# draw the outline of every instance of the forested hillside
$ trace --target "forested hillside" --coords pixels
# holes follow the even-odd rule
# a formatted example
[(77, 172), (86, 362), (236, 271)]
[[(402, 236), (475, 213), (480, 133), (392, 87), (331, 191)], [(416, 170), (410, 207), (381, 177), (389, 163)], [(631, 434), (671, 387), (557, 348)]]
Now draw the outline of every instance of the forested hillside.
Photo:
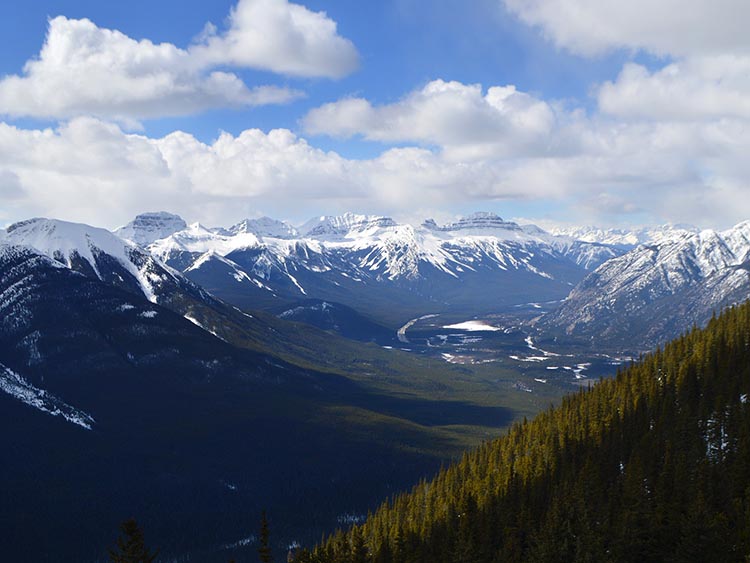
[(297, 562), (336, 563), (456, 563), (610, 561), (750, 561), (750, 305), (745, 304), (714, 318), (704, 330), (695, 329), (616, 375), (563, 400), (560, 406), (513, 426), (505, 436), (466, 454), (461, 461), (440, 472), (434, 480), (417, 484), (410, 493), (394, 497), (361, 525), (336, 533), (318, 548), (297, 554)]

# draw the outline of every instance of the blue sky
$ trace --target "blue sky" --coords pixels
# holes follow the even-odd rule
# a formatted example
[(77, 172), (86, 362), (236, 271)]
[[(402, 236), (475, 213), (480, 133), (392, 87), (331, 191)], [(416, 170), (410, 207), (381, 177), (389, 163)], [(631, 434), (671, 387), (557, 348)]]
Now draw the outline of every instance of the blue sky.
[[(681, 17), (675, 1), (621, 3), (547, 0), (388, 0), (380, 2), (310, 0), (296, 4), (283, 0), (93, 2), (80, 0), (40, 0), (0, 7), (0, 202), (0, 223), (43, 214), (115, 227), (137, 212), (170, 207), (190, 220), (227, 224), (246, 215), (270, 214), (300, 222), (306, 216), (347, 210), (387, 214), (414, 221), (428, 214), (445, 218), (480, 208), (548, 223), (630, 224), (686, 222), (723, 227), (747, 217), (745, 149), (750, 89), (745, 33), (736, 23), (747, 9), (743, 2), (687, 0), (695, 17)], [(306, 37), (293, 19), (301, 15), (317, 33)], [(216, 26), (200, 39), (208, 21)], [(47, 54), (38, 60), (48, 34)]]
[[(393, 102), (408, 92), (436, 78), (488, 85), (513, 83), (521, 90), (590, 107), (590, 86), (616, 77), (623, 63), (634, 55), (622, 51), (587, 60), (554, 47), (536, 31), (521, 23), (496, 0), (477, 0), (470, 2), (459, 0), (385, 0), (381, 2), (355, 2), (344, 0), (318, 0), (304, 3), (313, 11), (324, 11), (337, 22), (339, 33), (353, 41), (362, 56), (361, 67), (350, 75), (337, 80), (286, 77), (267, 72), (244, 70), (237, 72), (248, 82), (262, 81), (301, 88), (308, 95), (297, 103), (240, 110), (215, 110), (192, 116), (149, 120), (142, 124), (149, 135), (162, 135), (181, 128), (208, 142), (222, 129), (236, 134), (249, 127), (268, 129), (281, 127), (298, 130), (298, 121), (309, 109), (344, 96), (363, 95), (375, 103)], [(0, 75), (18, 74), (26, 61), (37, 54), (47, 30), (47, 19), (60, 15), (70, 18), (89, 18), (100, 27), (119, 30), (131, 37), (187, 47), (208, 21), (221, 25), (236, 2), (224, 0), (205, 1), (137, 0), (122, 2), (36, 0), (29, 6), (16, 3), (6, 8), (6, 15), (0, 21), (0, 34), (4, 44), (0, 54)], [(382, 147), (319, 139), (316, 144), (333, 148), (350, 157), (374, 156)]]

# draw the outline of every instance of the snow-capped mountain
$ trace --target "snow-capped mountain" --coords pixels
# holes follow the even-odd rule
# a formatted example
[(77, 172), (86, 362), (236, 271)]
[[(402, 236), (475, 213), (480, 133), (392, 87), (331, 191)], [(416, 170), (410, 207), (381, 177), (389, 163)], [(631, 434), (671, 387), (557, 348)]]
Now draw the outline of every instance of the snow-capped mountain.
[(36, 218), (10, 225), (6, 232), (5, 242), (11, 245), (28, 246), (64, 265), (81, 273), (118, 286), (143, 293), (151, 301), (156, 303), (160, 285), (169, 280), (174, 281), (178, 279), (179, 273), (160, 264), (149, 254), (132, 243), (126, 241), (106, 230), (86, 225), (51, 219)]
[(65, 266), (82, 274), (128, 291), (141, 294), (152, 302), (173, 307), (187, 306), (187, 301), (200, 302), (210, 301), (211, 297), (174, 269), (164, 264), (145, 250), (105, 229), (53, 219), (35, 218), (8, 226), (4, 242), (10, 245), (29, 247)]
[(588, 339), (600, 345), (615, 343), (645, 350), (677, 335), (695, 323), (702, 326), (715, 311), (750, 298), (750, 222), (745, 222), (723, 232), (707, 230), (652, 245), (643, 245), (605, 263), (583, 280), (571, 293), (560, 308), (544, 317), (539, 325), (542, 330)]
[(105, 230), (87, 225), (49, 219), (36, 218), (11, 225), (5, 233), (4, 244), (29, 249), (50, 258), (53, 263), (132, 294), (144, 297), (149, 301), (167, 308), (203, 328), (208, 332), (230, 342), (254, 340), (252, 334), (263, 332), (266, 328), (253, 321), (249, 327), (247, 317), (232, 307), (216, 298), (176, 270), (162, 262), (146, 250)]
[[(578, 241), (570, 237), (554, 236), (532, 225), (520, 226), (490, 213), (477, 213), (452, 224), (441, 226), (429, 219), (420, 227), (398, 224), (389, 217), (357, 215), (348, 213), (341, 216), (325, 216), (312, 219), (297, 229), (286, 223), (267, 218), (244, 221), (227, 229), (210, 229), (196, 223), (179, 232), (150, 244), (149, 249), (157, 257), (182, 269), (191, 268), (198, 260), (197, 255), (208, 253), (224, 256), (236, 251), (254, 248), (267, 250), (278, 260), (263, 260), (266, 266), (298, 253), (311, 260), (313, 255), (329, 251), (358, 253), (368, 250), (365, 256), (346, 266), (347, 270), (356, 268), (379, 272), (390, 280), (420, 277), (419, 267), (428, 265), (455, 277), (465, 270), (473, 270), (476, 260), (471, 256), (461, 259), (459, 255), (486, 254), (486, 258), (504, 267), (525, 269), (527, 261), (511, 259), (513, 247), (537, 246), (547, 253), (559, 252), (588, 269), (618, 254), (616, 250), (601, 244)], [(186, 266), (185, 255), (193, 255), (194, 262)], [(328, 268), (313, 263), (312, 269)]]
[(235, 235), (245, 233), (251, 233), (260, 236), (264, 236), (285, 239), (289, 239), (297, 237), (300, 233), (293, 226), (288, 223), (264, 216), (257, 219), (246, 219), (234, 225), (228, 229), (229, 233)]
[(491, 212), (476, 212), (468, 216), (461, 218), (455, 222), (440, 226), (432, 219), (427, 219), (422, 225), (433, 231), (453, 232), (462, 231), (468, 234), (472, 233), (486, 234), (488, 230), (496, 230), (504, 232), (504, 238), (513, 232), (522, 233), (523, 229), (516, 223), (504, 221), (502, 218)]
[(180, 372), (185, 376), (209, 378), (218, 371), (254, 373), (255, 369), (247, 360), (247, 354), (233, 350), (229, 345), (175, 313), (154, 303), (143, 294), (75, 270), (31, 247), (1, 243), (0, 248), (0, 391), (41, 412), (55, 416), (90, 430), (103, 415), (98, 399), (80, 390), (84, 381), (93, 387), (118, 384), (105, 378), (101, 381), (93, 380), (105, 374), (132, 374), (139, 370), (150, 370)]
[(397, 225), (390, 217), (372, 216), (348, 213), (338, 216), (322, 216), (313, 218), (301, 226), (299, 230), (305, 237), (324, 239), (328, 237), (346, 237), (356, 233), (362, 233), (383, 227), (393, 227)]
[(115, 230), (115, 234), (140, 246), (146, 246), (155, 241), (187, 228), (187, 224), (182, 218), (177, 215), (165, 212), (152, 212), (148, 213), (139, 214), (134, 220), (122, 227)]
[(699, 232), (698, 228), (688, 225), (661, 225), (663, 226), (641, 228), (632, 230), (611, 228), (607, 229), (592, 226), (560, 228), (551, 229), (550, 233), (557, 236), (569, 237), (582, 242), (596, 243), (628, 249), (644, 244), (659, 244), (677, 240)]
[[(316, 217), (295, 230), (287, 224), (267, 219), (257, 222), (245, 221), (228, 229), (209, 229), (197, 224), (151, 244), (148, 248), (154, 255), (217, 295), (238, 305), (259, 308), (276, 306), (280, 300), (307, 298), (334, 300), (370, 313), (394, 308), (395, 303), (438, 309), (467, 306), (486, 310), (527, 300), (550, 300), (565, 297), (571, 286), (584, 276), (586, 271), (621, 253), (618, 249), (600, 244), (577, 241), (569, 237), (556, 237), (534, 226), (520, 226), (490, 213), (477, 213), (450, 224), (439, 225), (430, 219), (420, 226), (399, 224), (389, 217), (348, 214)], [(414, 307), (407, 307), (403, 314), (410, 314)]]

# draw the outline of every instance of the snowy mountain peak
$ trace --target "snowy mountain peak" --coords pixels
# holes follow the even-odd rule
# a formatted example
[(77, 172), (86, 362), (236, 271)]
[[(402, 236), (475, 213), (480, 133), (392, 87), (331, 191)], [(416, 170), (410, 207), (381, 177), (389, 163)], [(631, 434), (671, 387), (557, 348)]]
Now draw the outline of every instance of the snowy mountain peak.
[(426, 221), (424, 226), (433, 230), (437, 230), (446, 232), (469, 231), (473, 232), (491, 230), (518, 231), (522, 230), (516, 223), (504, 221), (501, 217), (491, 212), (475, 212), (454, 222), (445, 225), (439, 226), (430, 220)]
[(741, 263), (750, 260), (750, 221), (743, 221), (732, 228), (722, 232), (721, 236), (737, 259)]
[(203, 254), (209, 251), (214, 251), (223, 256), (237, 249), (257, 247), (261, 244), (258, 236), (252, 232), (238, 229), (238, 231), (209, 229), (198, 223), (193, 223), (185, 229), (175, 233), (165, 238), (160, 239), (149, 245), (148, 249), (153, 255), (166, 262), (174, 254), (184, 253)]
[(69, 222), (53, 219), (35, 218), (14, 224), (8, 227), (6, 240), (9, 244), (29, 246), (46, 255), (69, 266), (76, 256), (84, 259), (96, 270), (95, 250), (102, 251), (118, 259), (127, 260), (131, 249), (131, 244), (105, 229), (98, 228), (83, 224)]
[(322, 216), (314, 218), (302, 225), (299, 230), (304, 236), (314, 238), (330, 236), (344, 236), (351, 233), (360, 233), (372, 229), (398, 226), (396, 222), (389, 217), (364, 215), (354, 214), (349, 212), (338, 216)]
[(250, 233), (262, 237), (268, 237), (286, 239), (291, 239), (296, 237), (300, 234), (293, 226), (285, 222), (274, 219), (265, 216), (257, 219), (246, 219), (234, 225), (227, 230), (232, 234)]
[(532, 236), (541, 237), (549, 237), (551, 234), (536, 225), (531, 224), (520, 225), (520, 229), (525, 233)]
[(13, 245), (30, 247), (63, 265), (84, 274), (142, 292), (151, 301), (157, 301), (157, 286), (167, 279), (174, 279), (178, 274), (155, 260), (151, 255), (133, 243), (119, 237), (108, 230), (87, 225), (52, 219), (36, 218), (11, 225), (7, 230), (7, 236), (4, 242)]
[(493, 212), (478, 211), (472, 213), (464, 218), (464, 220), (477, 221), (503, 221), (503, 219), (499, 216)]
[(144, 247), (152, 243), (157, 240), (164, 238), (184, 229), (187, 228), (187, 224), (180, 216), (163, 211), (161, 212), (150, 212), (137, 215), (135, 219), (126, 225), (115, 230), (117, 235), (133, 242), (140, 246)]

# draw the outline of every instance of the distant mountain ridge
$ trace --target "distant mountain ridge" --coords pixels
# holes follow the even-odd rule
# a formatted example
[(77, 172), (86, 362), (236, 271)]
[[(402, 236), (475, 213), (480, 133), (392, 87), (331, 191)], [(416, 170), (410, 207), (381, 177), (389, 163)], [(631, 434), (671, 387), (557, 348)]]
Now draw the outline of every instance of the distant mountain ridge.
[(692, 324), (704, 325), (712, 314), (728, 306), (740, 303), (750, 298), (750, 220), (723, 231), (704, 230), (636, 248), (603, 264), (576, 286), (559, 309), (542, 318), (538, 326), (542, 332), (578, 338), (600, 346), (616, 344), (645, 349), (678, 335)]
[(146, 245), (152, 254), (217, 295), (238, 305), (269, 308), (307, 298), (337, 301), (376, 317), (389, 302), (407, 306), (404, 315), (425, 307), (440, 310), (466, 308), (479, 311), (530, 301), (561, 299), (590, 269), (623, 252), (619, 248), (598, 243), (581, 242), (570, 237), (554, 236), (534, 226), (522, 226), (483, 211), (443, 226), (429, 220), (418, 226), (400, 224), (388, 217), (352, 214), (317, 217), (298, 227), (268, 218), (243, 221), (229, 228), (208, 228), (195, 224)]
[(114, 231), (119, 236), (142, 246), (147, 245), (155, 241), (187, 228), (187, 224), (182, 218), (177, 215), (166, 212), (153, 212), (140, 214), (132, 221)]
[[(302, 301), (338, 303), (361, 314), (376, 326), (393, 330), (411, 318), (430, 313), (484, 314), (527, 302), (565, 300), (559, 308), (538, 321), (537, 330), (578, 342), (646, 349), (679, 333), (685, 320), (703, 324), (715, 309), (742, 301), (748, 296), (743, 266), (747, 253), (747, 223), (719, 234), (682, 225), (630, 230), (581, 227), (552, 234), (534, 225), (520, 225), (484, 211), (441, 225), (430, 219), (417, 226), (400, 224), (388, 217), (352, 214), (316, 217), (299, 227), (267, 217), (241, 221), (229, 227), (208, 228), (198, 223), (188, 224), (178, 216), (162, 212), (142, 214), (115, 235), (105, 230), (57, 220), (33, 219), (15, 224), (0, 233), (0, 241), (29, 246), (78, 271), (136, 292), (210, 325), (212, 294), (239, 307), (276, 312), (293, 310)], [(314, 307), (295, 313), (317, 326), (340, 326)], [(121, 240), (125, 233), (143, 244)], [(330, 310), (354, 318), (337, 306)]]
[(665, 225), (635, 229), (602, 228), (589, 226), (585, 227), (571, 227), (550, 229), (551, 233), (557, 236), (567, 236), (581, 241), (604, 244), (622, 248), (631, 249), (643, 244), (656, 244), (679, 239), (700, 232), (698, 228), (688, 225)]

